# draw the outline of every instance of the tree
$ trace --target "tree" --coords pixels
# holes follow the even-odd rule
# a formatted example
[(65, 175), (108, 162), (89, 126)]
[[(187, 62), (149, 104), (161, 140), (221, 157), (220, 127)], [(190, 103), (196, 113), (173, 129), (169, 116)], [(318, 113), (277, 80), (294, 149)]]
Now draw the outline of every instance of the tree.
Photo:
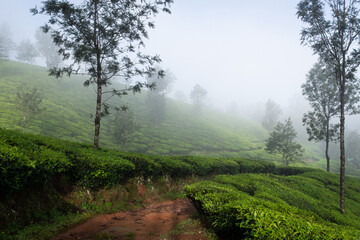
[(139, 128), (134, 119), (134, 115), (132, 111), (126, 107), (122, 107), (124, 108), (117, 109), (116, 112), (114, 122), (114, 129), (113, 136), (115, 140), (115, 141), (118, 145), (122, 145), (124, 147), (134, 133)]
[(35, 33), (36, 45), (38, 51), (41, 56), (45, 58), (46, 64), (48, 68), (56, 67), (60, 67), (59, 66), (62, 60), (59, 54), (59, 50), (60, 48), (56, 45), (54, 43), (51, 37), (51, 33), (44, 33), (41, 29), (37, 29)]
[(1, 23), (0, 28), (0, 60), (5, 60), (9, 59), (10, 55), (10, 53), (13, 49), (14, 48), (14, 44), (11, 37), (11, 32), (9, 27), (7, 23)]
[(265, 150), (271, 154), (277, 153), (282, 155), (283, 160), (286, 166), (288, 166), (290, 162), (296, 161), (301, 157), (304, 150), (300, 144), (294, 141), (297, 135), (297, 134), (293, 126), (290, 117), (285, 122), (285, 124), (278, 122), (273, 130), (270, 134), (269, 138), (265, 140), (266, 142), (266, 148)]
[[(327, 171), (330, 172), (329, 142), (336, 142), (339, 138), (339, 124), (332, 124), (330, 120), (340, 114), (339, 93), (339, 89), (336, 83), (335, 76), (332, 71), (321, 62), (317, 62), (308, 73), (306, 83), (302, 85), (303, 94), (309, 102), (313, 110), (305, 114), (303, 118), (303, 123), (306, 127), (306, 130), (309, 136), (309, 141), (313, 140), (318, 141), (325, 141), (325, 154), (327, 161)], [(350, 114), (356, 113), (357, 107), (355, 105), (359, 100), (359, 85), (354, 83), (354, 84), (345, 89), (347, 90), (345, 101), (346, 112)]]
[(360, 137), (359, 133), (355, 130), (351, 131), (350, 131), (348, 135), (346, 137), (346, 156), (347, 160), (353, 164), (353, 166), (359, 169), (360, 167)]
[(345, 142), (344, 138), (345, 130), (345, 98), (346, 88), (356, 81), (354, 75), (360, 63), (360, 49), (359, 45), (360, 37), (360, 28), (359, 7), (360, 1), (356, 0), (301, 0), (297, 7), (297, 16), (309, 26), (302, 28), (301, 37), (302, 43), (308, 45), (313, 49), (314, 53), (319, 55), (320, 59), (329, 67), (334, 71), (336, 81), (339, 88), (340, 118), (340, 210), (341, 214), (345, 214)]
[(36, 47), (31, 41), (27, 39), (20, 42), (20, 43), (17, 47), (17, 54), (16, 58), (20, 61), (28, 63), (32, 63), (34, 62), (36, 57), (39, 56)]
[(266, 129), (270, 131), (273, 130), (279, 119), (280, 114), (281, 116), (282, 111), (279, 104), (270, 99), (269, 99), (266, 104), (265, 114), (262, 121), (262, 126)]
[[(50, 68), (50, 74), (60, 78), (64, 74), (70, 75), (82, 71), (90, 77), (84, 82), (84, 86), (95, 85), (97, 94), (95, 115), (94, 148), (98, 150), (101, 118), (109, 113), (109, 106), (106, 102), (110, 97), (126, 95), (129, 91), (140, 92), (142, 87), (151, 87), (143, 82), (138, 82), (134, 85), (123, 89), (113, 89), (105, 92), (102, 88), (111, 85), (113, 77), (120, 77), (127, 79), (137, 76), (151, 75), (154, 71), (153, 64), (161, 61), (159, 56), (151, 56), (143, 54), (144, 39), (148, 37), (147, 27), (154, 28), (154, 22), (150, 19), (157, 15), (160, 9), (170, 14), (168, 7), (173, 0), (144, 0), (140, 1), (126, 0), (84, 0), (82, 4), (75, 5), (66, 0), (46, 0), (40, 9), (35, 8), (31, 10), (33, 14), (45, 14), (50, 16), (48, 23), (41, 28), (46, 33), (50, 31), (54, 42), (59, 48), (64, 60), (72, 60), (70, 65), (59, 68)], [(105, 94), (109, 95), (105, 100), (101, 97)]]
[(196, 84), (190, 94), (190, 99), (193, 106), (193, 110), (198, 113), (201, 109), (202, 108), (204, 99), (207, 93), (208, 92), (204, 89), (198, 84)]
[[(162, 72), (164, 76), (160, 76), (159, 74), (154, 74), (150, 77), (147, 77), (147, 84), (154, 85), (154, 88), (150, 91), (147, 92), (147, 103), (149, 111), (149, 119), (156, 125), (164, 119), (165, 117), (166, 100), (165, 97), (170, 91), (175, 78), (168, 69), (166, 72)], [(161, 72), (161, 68), (157, 67), (155, 72)]]
[(22, 86), (17, 89), (15, 103), (17, 109), (21, 115), (22, 128), (23, 128), (22, 132), (25, 133), (28, 126), (31, 122), (38, 115), (43, 111), (46, 109), (42, 106), (42, 102), (43, 96), (37, 88), (33, 88), (29, 89), (26, 87)]

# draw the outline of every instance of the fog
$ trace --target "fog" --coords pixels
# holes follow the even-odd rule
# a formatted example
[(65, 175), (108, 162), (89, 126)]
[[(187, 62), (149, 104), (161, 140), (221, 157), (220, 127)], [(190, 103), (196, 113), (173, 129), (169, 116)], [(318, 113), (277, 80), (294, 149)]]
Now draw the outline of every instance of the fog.
[[(302, 22), (296, 18), (296, 5), (298, 1), (292, 0), (262, 1), (243, 1), (233, 0), (219, 1), (199, 0), (195, 1), (185, 0), (177, 0), (171, 7), (172, 14), (160, 14), (155, 20), (156, 28), (149, 31), (149, 39), (146, 44), (146, 52), (153, 54), (159, 54), (163, 60), (162, 67), (171, 71), (176, 77), (173, 94), (180, 90), (187, 96), (195, 84), (199, 84), (208, 91), (208, 96), (213, 107), (226, 110), (230, 104), (236, 103), (241, 112), (246, 113), (245, 109), (254, 108), (265, 103), (269, 97), (283, 106), (287, 106), (291, 98), (301, 94), (300, 86), (305, 80), (305, 75), (316, 60), (310, 48), (300, 44), (300, 33)], [(48, 19), (42, 15), (32, 16), (29, 9), (37, 5), (41, 7), (41, 0), (0, 0), (0, 22), (7, 22), (10, 26), (15, 43), (27, 38), (34, 41), (34, 31)], [(40, 59), (37, 64), (43, 64)]]
[[(296, 16), (297, 0), (257, 1), (248, 2), (233, 0), (220, 1), (208, 0), (199, 0), (195, 1), (185, 0), (175, 1), (171, 8), (172, 14), (159, 14), (155, 20), (155, 29), (149, 29), (149, 38), (146, 43), (146, 51), (150, 54), (159, 54), (162, 59), (161, 67), (169, 70), (176, 78), (172, 92), (169, 96), (175, 97), (182, 94), (184, 99), (189, 99), (189, 94), (196, 83), (200, 85), (208, 92), (206, 106), (229, 113), (234, 110), (237, 115), (261, 122), (265, 108), (265, 103), (269, 98), (280, 104), (283, 110), (283, 119), (290, 115), (297, 119), (309, 108), (301, 94), (301, 84), (305, 82), (305, 76), (316, 60), (310, 47), (301, 45), (300, 34), (302, 23)], [(34, 42), (35, 30), (46, 22), (47, 17), (42, 15), (33, 16), (28, 9), (42, 5), (40, 0), (0, 0), (0, 23), (7, 23), (10, 27), (14, 42), (18, 43), (26, 38)], [(356, 117), (348, 117), (348, 123), (352, 123), (353, 128), (359, 128)], [(44, 61), (39, 57), (36, 63), (44, 66)], [(71, 2), (82, 2), (75, 0)]]

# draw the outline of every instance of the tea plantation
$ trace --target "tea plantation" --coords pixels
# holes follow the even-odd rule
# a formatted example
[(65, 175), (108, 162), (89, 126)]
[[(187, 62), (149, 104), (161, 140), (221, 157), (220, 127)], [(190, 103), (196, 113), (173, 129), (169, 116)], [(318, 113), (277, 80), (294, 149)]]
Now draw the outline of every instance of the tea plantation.
[(185, 193), (195, 206), (218, 233), (226, 239), (360, 239), (360, 181), (352, 178), (347, 178), (346, 203), (347, 208), (345, 216), (339, 213), (339, 197), (338, 176), (324, 171), (304, 168), (278, 168), (266, 174), (244, 174), (231, 176), (225, 175), (217, 176), (211, 181), (198, 182), (185, 187)]
[[(91, 145), (71, 142), (38, 135), (20, 133), (16, 131), (0, 129), (0, 187), (2, 194), (0, 198), (0, 238), (6, 239), (30, 225), (36, 226), (73, 213), (72, 203), (64, 202), (63, 195), (68, 192), (63, 186), (77, 186), (94, 191), (124, 184), (130, 180), (139, 177), (146, 179), (157, 179), (166, 176), (174, 181), (192, 176), (206, 177), (215, 176), (213, 180), (201, 181), (184, 187), (186, 195), (200, 212), (223, 239), (239, 239), (239, 236), (245, 239), (358, 239), (360, 235), (359, 227), (360, 205), (360, 180), (347, 177), (347, 215), (340, 215), (338, 208), (338, 175), (314, 169), (287, 167), (277, 167), (271, 162), (233, 158), (214, 158), (187, 156), (165, 157), (128, 153), (112, 150), (102, 149), (97, 151), (93, 150)], [(89, 203), (80, 211), (86, 211), (93, 203)], [(40, 204), (37, 199), (45, 199), (46, 204)]]
[[(200, 116), (194, 115), (190, 104), (167, 98), (166, 103), (165, 120), (157, 124), (152, 123), (148, 117), (149, 109), (146, 103), (146, 89), (140, 94), (123, 96), (122, 98), (114, 97), (108, 101), (113, 106), (119, 107), (126, 104), (134, 112), (134, 116), (138, 129), (128, 141), (126, 146), (116, 146), (113, 135), (114, 114), (102, 119), (100, 146), (110, 148), (120, 148), (128, 152), (144, 153), (159, 155), (185, 155), (238, 156), (244, 157), (256, 155), (264, 157), (271, 158), (263, 149), (266, 132), (261, 126), (250, 121), (229, 116), (205, 109)], [(46, 109), (30, 124), (26, 132), (37, 133), (61, 139), (80, 142), (91, 143), (93, 138), (93, 118), (95, 107), (95, 92), (91, 86), (87, 88), (82, 85), (87, 77), (80, 75), (58, 79), (48, 76), (47, 68), (12, 61), (0, 62), (0, 127), (8, 129), (21, 130), (21, 118), (15, 104), (15, 98), (18, 86), (37, 87), (43, 95), (43, 105)], [(112, 86), (119, 88), (124, 88), (121, 84), (115, 82)]]

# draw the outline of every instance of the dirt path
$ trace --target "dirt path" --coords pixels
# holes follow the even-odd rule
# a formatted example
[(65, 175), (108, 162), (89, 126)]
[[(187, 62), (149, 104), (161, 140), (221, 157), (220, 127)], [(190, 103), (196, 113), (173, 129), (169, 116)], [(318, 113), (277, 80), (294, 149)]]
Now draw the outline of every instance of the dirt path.
[[(64, 233), (53, 238), (53, 240), (105, 239), (118, 240), (154, 240), (165, 239), (162, 236), (172, 230), (178, 224), (182, 221), (189, 218), (196, 211), (186, 198), (181, 200), (169, 201), (151, 205), (143, 209), (139, 209), (130, 211), (96, 216), (81, 224), (75, 226)], [(179, 240), (181, 239), (188, 240), (207, 240), (207, 238), (198, 232), (188, 234), (180, 233), (173, 236), (169, 239)]]

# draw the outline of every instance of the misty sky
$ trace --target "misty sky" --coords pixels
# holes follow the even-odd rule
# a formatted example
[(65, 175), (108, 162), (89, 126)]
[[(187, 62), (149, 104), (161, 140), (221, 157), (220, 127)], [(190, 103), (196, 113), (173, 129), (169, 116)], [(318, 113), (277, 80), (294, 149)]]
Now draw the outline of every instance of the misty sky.
[[(300, 85), (305, 81), (305, 75), (316, 60), (310, 48), (300, 44), (300, 32), (302, 24), (296, 17), (296, 6), (299, 1), (291, 0), (263, 0), (253, 1), (231, 0), (175, 0), (171, 15), (161, 14), (155, 20), (156, 28), (149, 31), (150, 38), (146, 45), (148, 53), (159, 54), (163, 60), (162, 67), (169, 70), (177, 77), (174, 91), (181, 89), (187, 96), (195, 84), (199, 84), (208, 91), (214, 105), (227, 107), (231, 102), (236, 102), (239, 106), (262, 102), (270, 98), (285, 106), (293, 96), (301, 95)], [(36, 5), (41, 5), (41, 0), (0, 0), (0, 22), (6, 22), (10, 25), (14, 41), (18, 43), (23, 39), (28, 38), (34, 40), (35, 29), (47, 21), (45, 16), (32, 16), (28, 10)]]

